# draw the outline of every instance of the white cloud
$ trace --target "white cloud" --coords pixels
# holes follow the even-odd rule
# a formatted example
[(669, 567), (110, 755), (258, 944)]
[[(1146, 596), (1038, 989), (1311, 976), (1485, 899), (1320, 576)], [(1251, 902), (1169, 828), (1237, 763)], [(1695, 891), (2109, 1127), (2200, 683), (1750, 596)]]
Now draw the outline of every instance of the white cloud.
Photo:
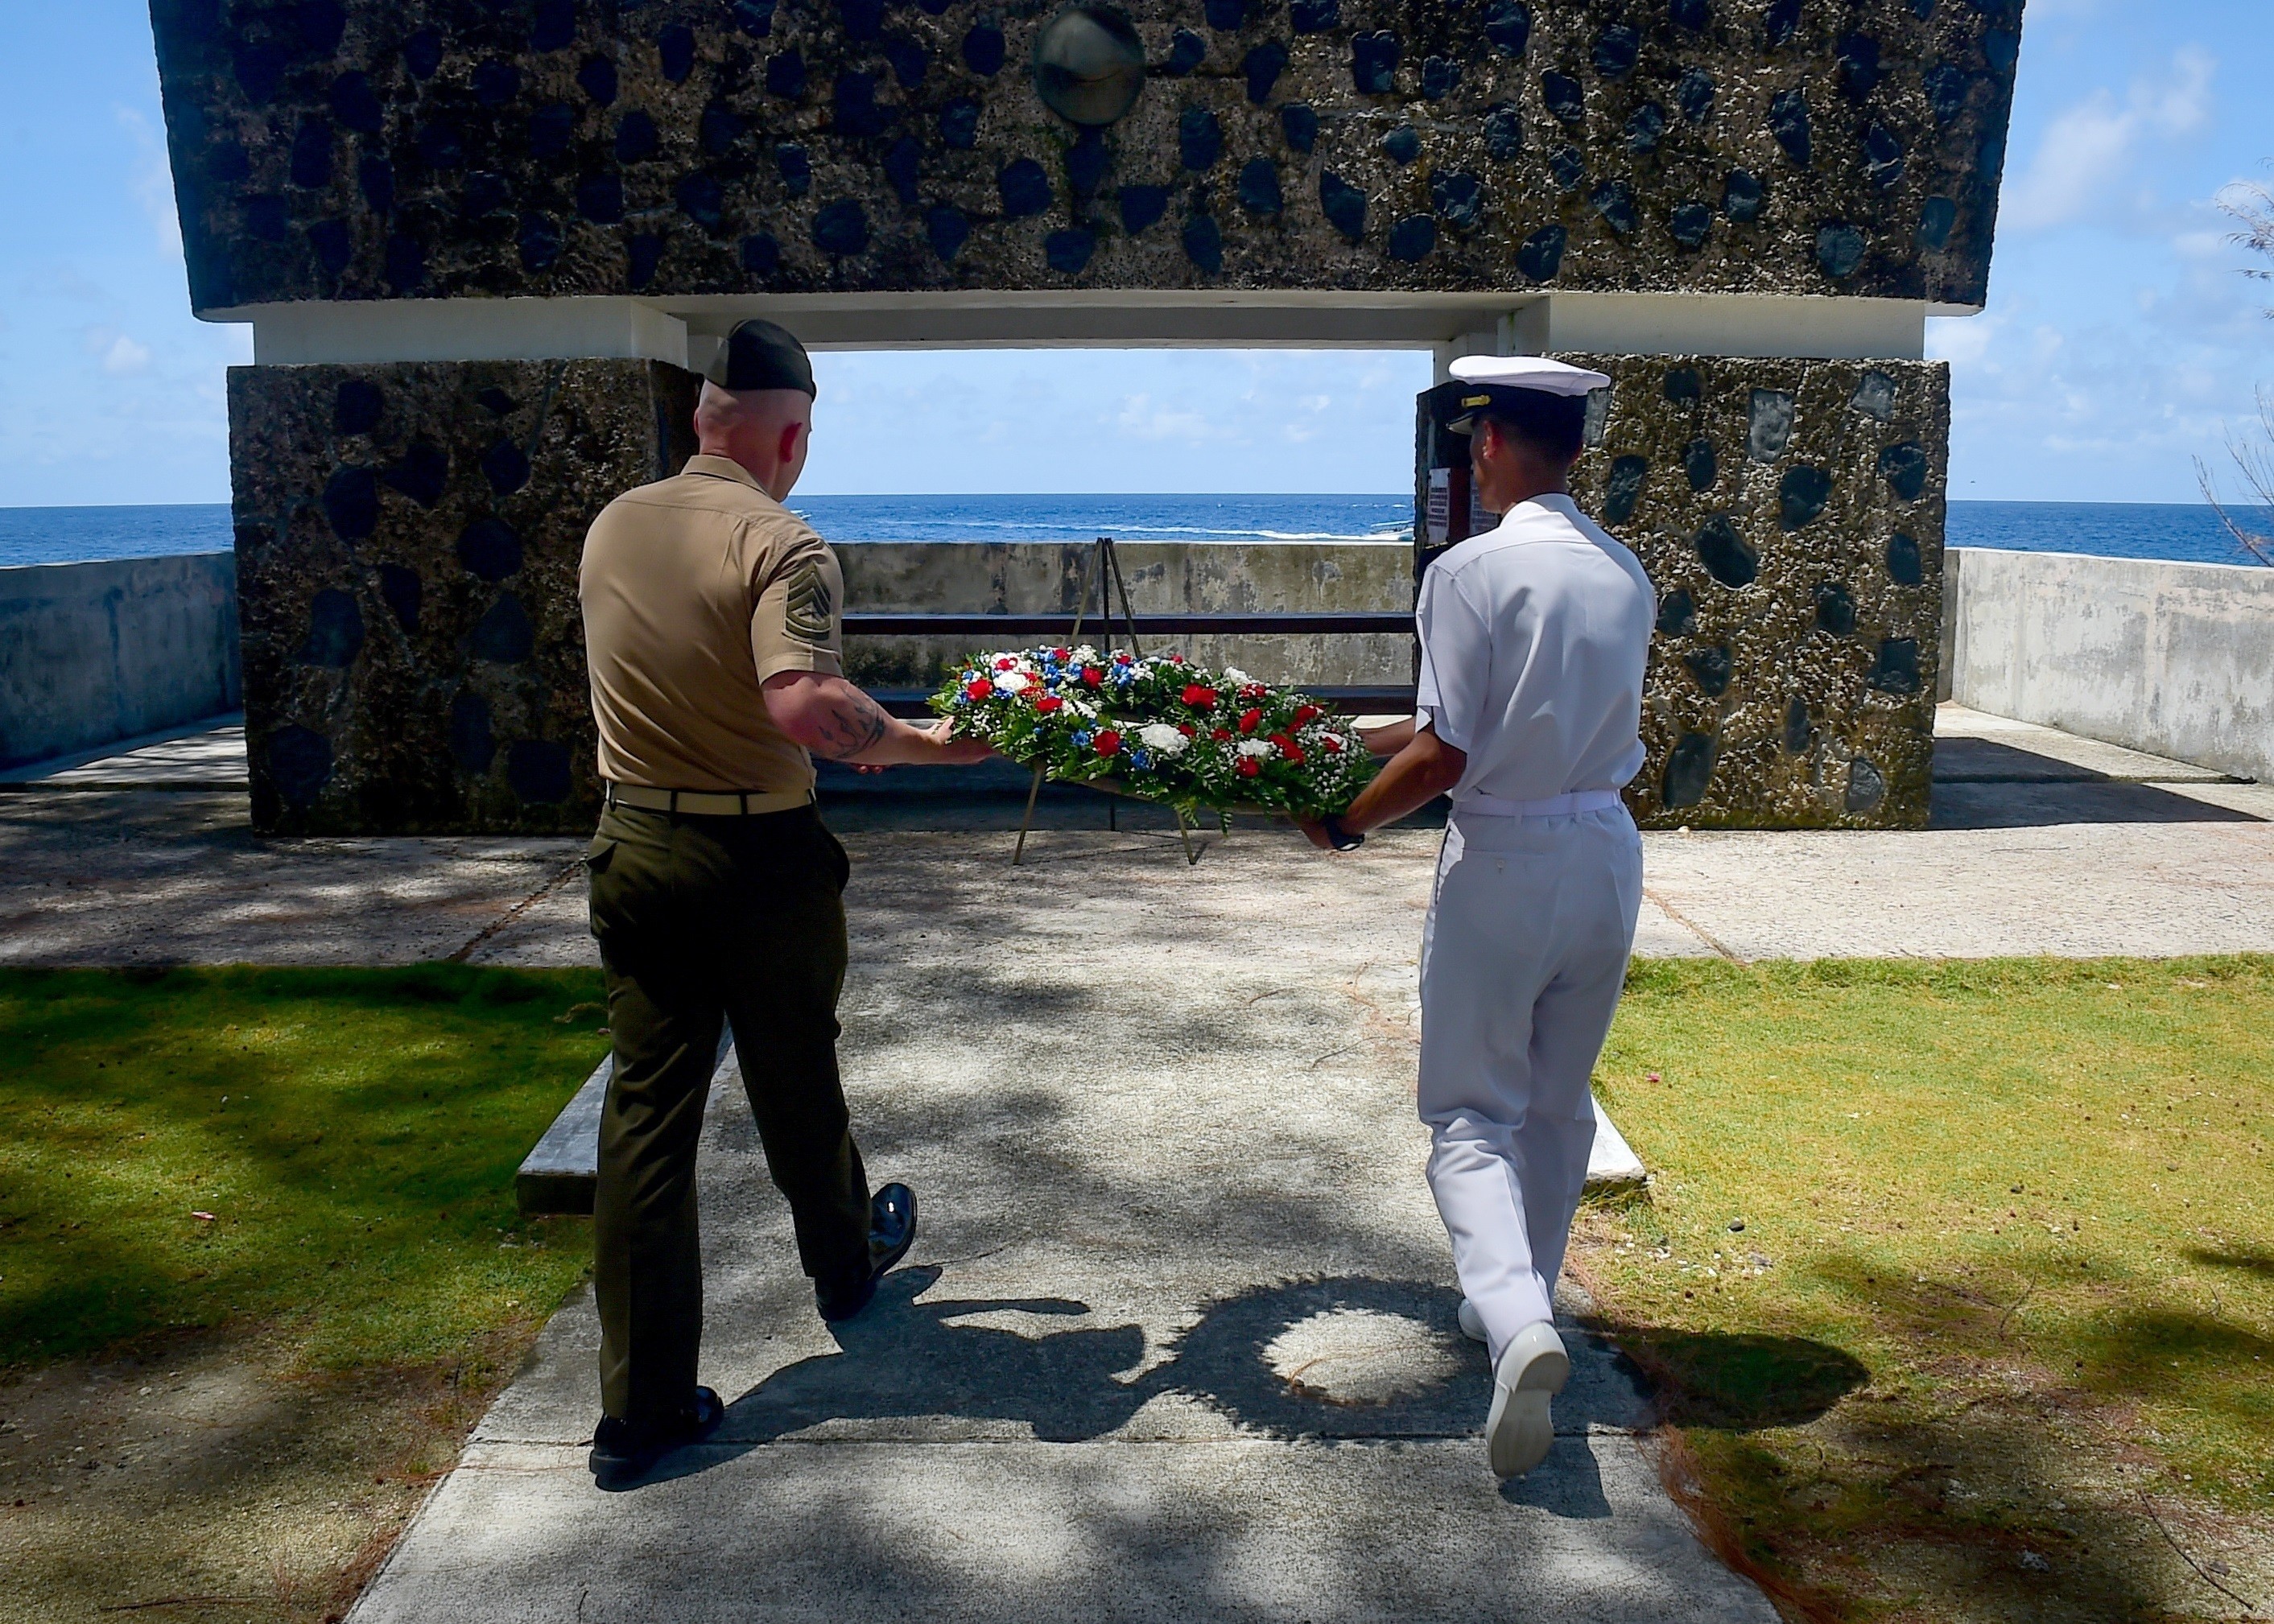
[(109, 327), (99, 326), (87, 327), (81, 338), (86, 353), (96, 357), (102, 372), (116, 378), (139, 374), (147, 369), (154, 357), (150, 349), (122, 332)]
[(118, 121), (136, 142), (137, 158), (129, 182), (130, 195), (151, 224), (162, 251), (176, 257), (184, 251), (166, 142), (154, 132), (148, 120), (138, 110), (122, 106), (113, 109)]
[(2167, 75), (2135, 79), (2122, 104), (2104, 86), (2057, 115), (2046, 129), (2028, 170), (2007, 187), (2000, 214), (2000, 226), (2023, 231), (2059, 226), (2129, 199), (2124, 184), (2137, 150), (2146, 139), (2176, 139), (2202, 129), (2210, 120), (2217, 58), (2191, 44), (2175, 51)]
[(1179, 440), (1197, 442), (1215, 437), (1214, 426), (1203, 412), (1156, 404), (1148, 394), (1139, 394), (1126, 397), (1115, 424), (1122, 432), (1136, 439), (1149, 440)]

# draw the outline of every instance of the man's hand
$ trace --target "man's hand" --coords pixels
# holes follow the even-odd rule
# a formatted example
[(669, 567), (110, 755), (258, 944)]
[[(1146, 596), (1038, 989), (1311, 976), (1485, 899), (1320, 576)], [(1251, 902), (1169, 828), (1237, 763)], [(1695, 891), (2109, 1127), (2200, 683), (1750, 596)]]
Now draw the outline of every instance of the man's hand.
[[(1466, 768), (1466, 753), (1440, 740), (1432, 729), (1419, 728), (1340, 816), (1339, 823), (1345, 832), (1361, 835), (1410, 814), (1458, 785)], [(1322, 851), (1335, 849), (1321, 823), (1306, 820), (1299, 823), (1309, 841)]]
[(922, 728), (891, 717), (871, 697), (844, 678), (809, 672), (780, 673), (766, 680), (763, 695), (770, 717), (787, 735), (817, 756), (876, 771), (896, 764), (959, 765), (981, 762), (994, 752), (983, 740), (953, 738), (951, 723), (944, 719)]
[(940, 750), (939, 764), (951, 765), (976, 764), (997, 753), (986, 741), (977, 738), (955, 736), (952, 719), (942, 718), (919, 730), (934, 741)]

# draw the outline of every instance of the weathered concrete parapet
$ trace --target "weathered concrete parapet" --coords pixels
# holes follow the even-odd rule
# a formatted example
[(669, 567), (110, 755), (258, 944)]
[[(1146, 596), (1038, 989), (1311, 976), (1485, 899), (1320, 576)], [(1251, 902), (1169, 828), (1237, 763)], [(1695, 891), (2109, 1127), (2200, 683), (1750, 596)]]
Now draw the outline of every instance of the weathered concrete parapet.
[[(1638, 819), (1650, 825), (1923, 827), (1928, 813), (1940, 627), (1949, 398), (1945, 365), (1568, 354), (1558, 357), (1607, 372), (1615, 381), (1591, 402), (1589, 443), (1572, 482), (1578, 503), (1636, 550), (1660, 598), (1643, 718), (1649, 762), (1627, 793)], [(1427, 467), (1465, 456), (1465, 442), (1433, 427), (1435, 393), (1425, 398), (1419, 462), (1425, 502)]]
[(1947, 585), (1946, 695), (1969, 707), (2264, 782), (2274, 782), (2274, 570), (2255, 566), (2202, 564), (1967, 548), (1952, 550)]
[(1043, 109), (1027, 58), (1056, 4), (939, 0), (152, 0), (194, 304), (207, 313), (275, 302), (498, 296), (696, 296), (977, 289), (1579, 290), (1839, 295), (1978, 304), (1984, 296), (2022, 0), (1485, 0), (1462, 5), (1359, 0), (1136, 0), (1129, 5), (1150, 79), (1126, 118), (1102, 131), (1077, 129)]
[(229, 381), (248, 750), (255, 827), (281, 833), (550, 831), (590, 823), (599, 793), (576, 578), (585, 530), (602, 506), (621, 491), (666, 475), (686, 459), (696, 379), (653, 363), (581, 362), (233, 368)]
[(220, 553), (0, 568), (0, 770), (11, 769), (229, 712), (242, 703), (233, 558)]

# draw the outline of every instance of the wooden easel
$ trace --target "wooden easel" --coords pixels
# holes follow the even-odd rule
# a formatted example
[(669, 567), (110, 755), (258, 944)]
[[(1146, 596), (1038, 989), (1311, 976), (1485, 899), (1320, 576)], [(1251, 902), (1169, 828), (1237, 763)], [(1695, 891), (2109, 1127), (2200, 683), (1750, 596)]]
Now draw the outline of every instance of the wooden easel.
[[(1068, 640), (1068, 647), (1079, 646), (1090, 598), (1092, 580), (1096, 582), (1100, 617), (1103, 623), (1108, 656), (1112, 650), (1114, 627), (1114, 598), (1118, 596), (1121, 620), (1128, 633), (1129, 650), (1133, 658), (1143, 658), (1133, 610), (1119, 564), (1115, 540), (1110, 537), (1098, 537), (1084, 566), (1081, 587)], [(1020, 866), (1047, 768), (1037, 763), (1014, 850), (1013, 866)], [(1193, 845), (1190, 828), (1180, 807), (1173, 808), (1188, 866), (1197, 865), (1201, 853)], [(1118, 808), (1109, 797), (1109, 829), (1118, 829)]]

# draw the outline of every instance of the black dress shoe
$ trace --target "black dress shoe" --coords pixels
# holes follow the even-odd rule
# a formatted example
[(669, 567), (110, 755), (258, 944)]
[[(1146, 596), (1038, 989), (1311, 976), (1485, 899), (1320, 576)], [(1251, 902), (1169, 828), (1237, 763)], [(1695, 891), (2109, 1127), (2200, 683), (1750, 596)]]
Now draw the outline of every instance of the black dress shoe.
[(861, 1312), (873, 1298), (880, 1279), (902, 1260), (913, 1244), (916, 1230), (916, 1200), (910, 1187), (895, 1182), (879, 1188), (872, 1197), (869, 1267), (830, 1281), (816, 1281), (817, 1303), (823, 1320), (833, 1323), (850, 1319)]
[(715, 1390), (697, 1386), (692, 1408), (663, 1426), (639, 1427), (626, 1419), (604, 1416), (596, 1428), (588, 1463), (599, 1487), (608, 1489), (624, 1486), (643, 1477), (671, 1450), (704, 1440), (717, 1431), (723, 1420), (726, 1407)]

